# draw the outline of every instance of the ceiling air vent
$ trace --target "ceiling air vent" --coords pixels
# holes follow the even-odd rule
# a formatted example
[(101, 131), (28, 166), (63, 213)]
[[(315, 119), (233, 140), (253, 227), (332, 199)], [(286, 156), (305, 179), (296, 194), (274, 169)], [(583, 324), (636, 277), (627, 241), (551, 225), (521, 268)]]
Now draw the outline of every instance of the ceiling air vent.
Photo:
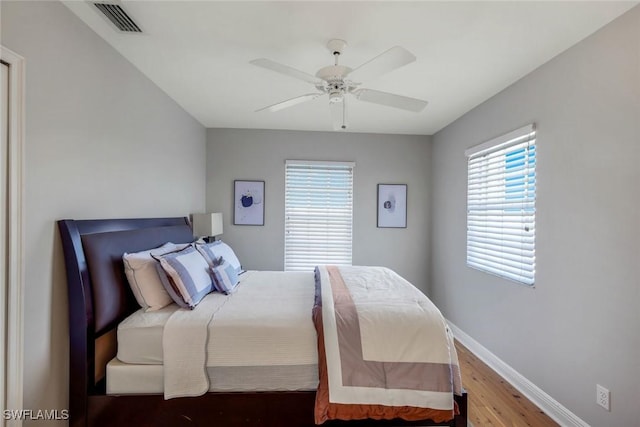
[(140, 33), (143, 31), (139, 27), (120, 5), (114, 2), (107, 3), (101, 2), (94, 2), (94, 4), (121, 32)]

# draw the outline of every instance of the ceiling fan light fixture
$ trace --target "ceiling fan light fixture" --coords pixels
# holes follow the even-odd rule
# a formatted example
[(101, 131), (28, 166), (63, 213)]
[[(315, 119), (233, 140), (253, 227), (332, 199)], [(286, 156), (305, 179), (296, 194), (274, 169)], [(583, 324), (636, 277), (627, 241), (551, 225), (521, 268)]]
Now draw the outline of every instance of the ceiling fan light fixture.
[(343, 102), (344, 97), (344, 93), (342, 91), (338, 90), (337, 91), (333, 91), (329, 92), (329, 102), (332, 103), (338, 103)]

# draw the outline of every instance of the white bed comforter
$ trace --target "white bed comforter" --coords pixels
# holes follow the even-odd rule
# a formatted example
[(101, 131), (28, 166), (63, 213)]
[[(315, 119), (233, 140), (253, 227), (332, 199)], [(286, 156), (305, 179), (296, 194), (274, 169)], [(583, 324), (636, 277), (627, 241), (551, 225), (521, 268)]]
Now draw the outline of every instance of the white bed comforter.
[(311, 316), (314, 298), (314, 273), (251, 271), (242, 275), (236, 292), (228, 296), (217, 293), (210, 294), (193, 310), (178, 309), (174, 312), (165, 325), (163, 335), (164, 371), (164, 393), (166, 399), (204, 394), (210, 388), (205, 366), (254, 366), (277, 365), (304, 365), (317, 363), (317, 346), (315, 330)]

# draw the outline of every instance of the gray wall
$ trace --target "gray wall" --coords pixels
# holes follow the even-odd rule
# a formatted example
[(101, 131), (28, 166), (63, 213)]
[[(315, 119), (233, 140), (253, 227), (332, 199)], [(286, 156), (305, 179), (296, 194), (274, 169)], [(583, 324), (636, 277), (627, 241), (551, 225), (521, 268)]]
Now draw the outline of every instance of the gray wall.
[[(209, 129), (207, 135), (207, 210), (224, 212), (224, 234), (220, 237), (233, 247), (246, 268), (266, 270), (282, 270), (284, 263), (284, 176), (286, 159), (309, 160), (355, 161), (354, 182), (353, 263), (359, 265), (383, 265), (392, 268), (423, 290), (427, 290), (429, 228), (428, 227), (430, 162), (430, 138), (423, 136), (360, 134), (347, 133), (221, 129)], [(232, 209), (233, 183), (235, 179), (265, 180), (265, 226), (234, 226)], [(378, 183), (408, 183), (408, 228), (376, 228), (376, 192)]]
[(206, 130), (186, 113), (59, 2), (1, 2), (1, 43), (26, 58), (26, 119), (24, 215), (25, 234), (24, 407), (32, 409), (68, 409), (68, 330), (66, 282), (60, 240), (54, 221), (64, 218), (181, 216), (204, 209)]
[[(451, 321), (592, 426), (637, 425), (640, 396), (640, 226), (640, 169), (637, 162), (640, 155), (640, 6), (562, 54), (436, 134), (433, 139), (432, 262), (432, 297)], [(466, 163), (464, 149), (533, 121), (538, 125), (536, 284), (534, 290), (466, 267)], [(612, 390), (610, 414), (595, 404), (596, 382)]]

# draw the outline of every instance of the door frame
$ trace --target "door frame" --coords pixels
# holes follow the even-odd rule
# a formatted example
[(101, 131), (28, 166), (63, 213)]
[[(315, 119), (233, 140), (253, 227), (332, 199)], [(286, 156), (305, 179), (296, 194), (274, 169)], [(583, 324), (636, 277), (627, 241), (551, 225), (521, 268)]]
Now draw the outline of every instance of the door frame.
[[(24, 229), (23, 188), (25, 121), (25, 58), (0, 45), (0, 59), (9, 66), (9, 93), (8, 172), (8, 244), (7, 271), (8, 287), (6, 297), (7, 320), (6, 339), (6, 348), (2, 349), (6, 355), (5, 395), (3, 405), (5, 409), (23, 409), (23, 363), (24, 359), (23, 330), (24, 252)], [(6, 425), (21, 426), (22, 420), (9, 420)]]

